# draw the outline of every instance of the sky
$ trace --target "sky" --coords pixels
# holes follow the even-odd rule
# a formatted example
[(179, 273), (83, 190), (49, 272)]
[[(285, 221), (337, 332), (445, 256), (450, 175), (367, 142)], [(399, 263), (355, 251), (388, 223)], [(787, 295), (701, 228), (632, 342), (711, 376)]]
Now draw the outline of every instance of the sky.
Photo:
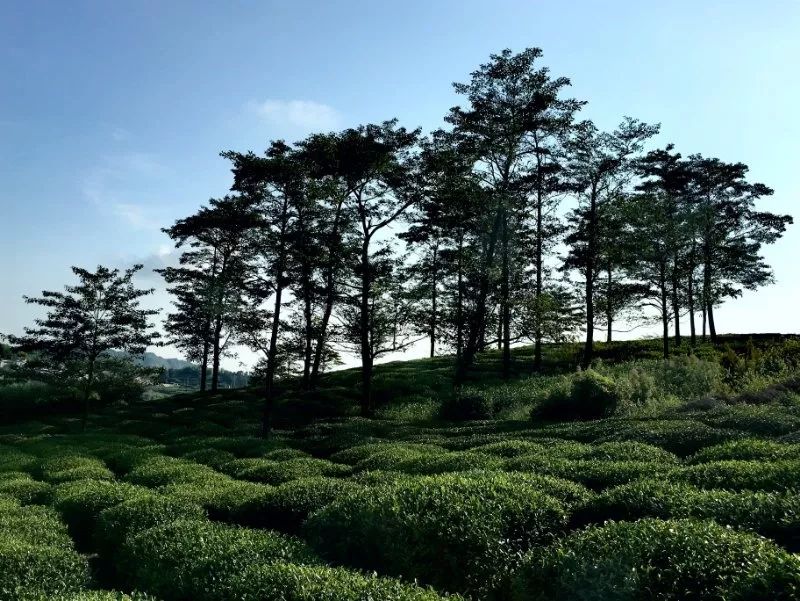
[[(461, 102), (451, 88), (497, 51), (539, 46), (553, 75), (572, 79), (571, 96), (588, 101), (582, 116), (611, 129), (626, 115), (662, 125), (656, 144), (674, 143), (684, 155), (696, 153), (749, 164), (751, 179), (771, 186), (776, 193), (759, 207), (799, 217), (800, 183), (800, 2), (793, 0), (618, 1), (408, 0), (401, 2), (298, 0), (162, 1), (0, 0), (0, 333), (18, 333), (38, 315), (37, 307), (24, 304), (21, 297), (68, 284), (71, 265), (147, 266), (139, 284), (159, 288), (151, 303), (164, 306), (169, 302), (157, 275), (149, 271), (174, 259), (169, 239), (159, 230), (230, 189), (229, 163), (218, 155), (226, 149), (263, 151), (272, 139), (298, 140), (313, 131), (326, 131), (397, 117), (408, 128), (436, 129), (449, 108)], [(719, 332), (800, 332), (799, 223), (764, 254), (774, 269), (777, 283), (724, 305), (715, 316)], [(226, 365), (251, 364), (253, 357), (244, 351)]]

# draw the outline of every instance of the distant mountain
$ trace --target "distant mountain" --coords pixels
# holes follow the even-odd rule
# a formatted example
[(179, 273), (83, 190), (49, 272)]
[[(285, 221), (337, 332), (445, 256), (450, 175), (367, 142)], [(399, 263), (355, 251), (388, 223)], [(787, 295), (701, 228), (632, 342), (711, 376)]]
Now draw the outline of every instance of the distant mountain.
[(142, 364), (147, 367), (161, 367), (169, 369), (198, 368), (196, 364), (177, 358), (164, 358), (152, 352), (145, 352), (141, 359)]
[[(200, 365), (177, 358), (164, 358), (152, 352), (146, 352), (143, 356), (137, 359), (143, 366), (163, 369), (160, 382), (164, 383), (177, 384), (189, 387), (199, 388), (200, 378)], [(246, 386), (250, 375), (243, 371), (234, 372), (220, 368), (219, 379), (220, 388), (235, 388)], [(127, 354), (113, 351), (108, 354), (115, 356), (123, 356)], [(209, 366), (208, 373), (209, 382), (211, 377), (211, 366)]]

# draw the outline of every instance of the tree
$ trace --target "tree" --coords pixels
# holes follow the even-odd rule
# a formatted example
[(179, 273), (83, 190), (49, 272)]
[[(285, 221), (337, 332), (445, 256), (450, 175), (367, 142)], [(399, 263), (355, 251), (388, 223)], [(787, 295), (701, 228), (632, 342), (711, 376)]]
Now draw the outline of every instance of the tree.
[[(503, 371), (507, 376), (510, 366), (512, 271), (519, 268), (510, 262), (524, 221), (532, 216), (533, 228), (534, 295), (541, 295), (544, 291), (546, 247), (559, 228), (551, 227), (558, 198), (565, 188), (563, 176), (563, 142), (582, 103), (572, 99), (561, 99), (561, 92), (571, 84), (567, 78), (551, 78), (548, 69), (538, 67), (536, 61), (543, 55), (539, 48), (530, 48), (518, 54), (505, 50), (474, 71), (468, 84), (453, 84), (456, 92), (465, 96), (470, 104), (467, 108), (453, 107), (447, 118), (464, 152), (473, 159), (475, 169), (487, 190), (489, 220), (484, 234), (481, 275), (475, 306), (470, 321), (469, 336), (459, 368), (458, 380), (462, 379), (473, 360), (485, 328), (486, 302), (490, 292), (492, 272), (499, 253), (499, 298), (503, 348)], [(541, 319), (537, 318), (534, 327), (535, 349), (535, 369), (541, 365), (541, 345), (543, 334)]]
[(176, 248), (184, 248), (179, 260), (179, 266), (157, 270), (170, 286), (169, 290), (176, 296), (175, 311), (168, 315), (166, 328), (173, 342), (186, 351), (189, 358), (199, 358), (201, 362), (201, 389), (205, 389), (207, 368), (210, 354), (212, 366), (211, 391), (217, 391), (219, 382), (220, 363), (235, 329), (236, 317), (242, 306), (243, 248), (244, 236), (253, 225), (253, 215), (248, 211), (249, 199), (241, 196), (227, 196), (221, 199), (211, 199), (208, 205), (189, 217), (179, 220), (172, 226), (163, 230), (175, 241)]
[[(754, 289), (772, 281), (772, 270), (764, 262), (760, 253), (762, 246), (777, 241), (793, 221), (791, 216), (757, 211), (754, 204), (757, 200), (772, 194), (773, 190), (762, 184), (747, 182), (748, 167), (742, 163), (726, 163), (714, 158), (705, 158), (700, 155), (691, 155), (689, 159), (691, 201), (694, 209), (695, 239), (702, 270), (701, 302), (704, 315), (708, 317), (712, 341), (717, 342), (713, 308), (726, 298), (740, 296), (742, 289)], [(688, 280), (690, 287), (694, 281), (692, 277)], [(690, 303), (695, 296), (690, 292)]]
[(12, 342), (19, 350), (36, 353), (45, 358), (51, 371), (81, 382), (83, 415), (82, 421), (84, 428), (88, 417), (90, 401), (95, 392), (98, 361), (112, 351), (121, 351), (135, 356), (143, 354), (147, 347), (156, 343), (159, 336), (152, 328), (149, 318), (157, 314), (157, 310), (141, 309), (140, 299), (152, 293), (153, 289), (137, 289), (133, 281), (134, 276), (143, 266), (137, 265), (123, 271), (100, 266), (94, 271), (72, 266), (72, 271), (78, 279), (78, 284), (65, 286), (65, 292), (43, 291), (41, 297), (24, 297), (26, 302), (47, 308), (47, 315), (35, 321), (36, 327), (26, 328), (24, 336), (11, 338)]
[[(603, 241), (601, 237), (604, 228), (601, 222), (602, 204), (617, 195), (634, 176), (635, 155), (642, 147), (645, 141), (657, 133), (660, 126), (646, 124), (630, 118), (626, 118), (614, 132), (600, 132), (591, 121), (583, 121), (576, 126), (568, 145), (569, 155), (568, 171), (580, 204), (573, 214), (575, 228), (565, 241), (572, 246), (565, 266), (581, 271), (585, 281), (586, 323), (586, 339), (582, 362), (585, 369), (592, 362), (595, 321), (595, 294), (596, 280)], [(607, 303), (606, 308), (610, 310), (613, 304)]]
[(398, 126), (394, 120), (378, 125), (372, 124), (346, 130), (337, 135), (333, 143), (332, 172), (345, 195), (345, 201), (352, 212), (355, 223), (354, 243), (358, 248), (352, 264), (350, 288), (356, 290), (359, 308), (355, 314), (352, 310), (347, 311), (348, 322), (357, 317), (356, 330), (358, 334), (362, 376), (361, 413), (368, 416), (372, 411), (371, 388), (375, 351), (380, 345), (376, 335), (379, 314), (383, 311), (381, 296), (376, 296), (376, 283), (380, 278), (378, 268), (389, 250), (377, 237), (396, 222), (418, 199), (414, 187), (412, 151), (417, 143), (419, 130), (410, 131)]

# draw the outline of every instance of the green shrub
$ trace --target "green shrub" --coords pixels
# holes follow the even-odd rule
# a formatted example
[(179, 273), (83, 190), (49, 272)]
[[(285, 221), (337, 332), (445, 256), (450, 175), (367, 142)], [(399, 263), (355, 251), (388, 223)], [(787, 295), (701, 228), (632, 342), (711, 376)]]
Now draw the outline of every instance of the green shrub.
[[(231, 583), (230, 588), (241, 601), (262, 601), (266, 600), (297, 601), (436, 601), (444, 598), (432, 590), (408, 584), (389, 578), (380, 578), (373, 575), (364, 575), (350, 570), (320, 566), (304, 566), (279, 563), (277, 564), (259, 565), (248, 568)], [(455, 601), (455, 597), (446, 597)]]
[(163, 456), (158, 456), (149, 459), (135, 466), (126, 476), (126, 480), (133, 483), (149, 487), (155, 487), (178, 483), (206, 483), (226, 479), (226, 476), (205, 465), (171, 457)]
[(284, 461), (289, 459), (293, 459), (311, 457), (308, 453), (299, 449), (291, 448), (281, 448), (266, 452), (263, 456), (264, 459), (268, 459), (276, 461)]
[(0, 536), (11, 537), (15, 540), (33, 545), (41, 545), (73, 549), (73, 544), (65, 525), (61, 520), (57, 512), (51, 508), (33, 505), (27, 506), (5, 506), (0, 507)]
[(211, 519), (215, 520), (238, 523), (247, 521), (247, 516), (251, 507), (257, 506), (260, 501), (272, 493), (273, 487), (257, 483), (230, 479), (215, 481), (208, 483), (188, 483), (167, 485), (158, 489), (160, 493), (178, 498), (184, 501), (199, 505), (207, 511)]
[(532, 415), (534, 419), (552, 420), (557, 419), (596, 419), (613, 414), (616, 410), (621, 398), (620, 394), (614, 381), (592, 370), (587, 370), (574, 375), (568, 385), (556, 388), (537, 405), (533, 408)]
[(439, 455), (423, 455), (404, 460), (395, 468), (399, 471), (410, 474), (428, 475), (451, 472), (461, 472), (479, 469), (484, 470), (499, 470), (502, 466), (502, 460), (487, 454), (475, 452), (453, 452)]
[(761, 439), (747, 438), (727, 442), (702, 449), (693, 455), (690, 460), (691, 463), (705, 463), (714, 461), (733, 460), (758, 460), (769, 461), (787, 459), (800, 459), (800, 444), (790, 444)]
[(736, 490), (748, 490), (780, 491), (796, 489), (800, 486), (798, 479), (800, 472), (800, 460), (786, 460), (770, 462), (756, 461), (742, 461), (731, 460), (703, 463), (673, 470), (666, 477), (673, 482), (684, 482), (703, 488), (716, 488)]
[(127, 483), (103, 480), (86, 480), (63, 483), (54, 488), (53, 495), (53, 506), (59, 511), (69, 527), (70, 532), (79, 548), (86, 548), (91, 540), (91, 535), (95, 527), (96, 518), (103, 510), (133, 498), (138, 498), (152, 494), (147, 489)]
[(553, 539), (564, 527), (567, 517), (562, 505), (535, 486), (501, 473), (485, 473), (469, 475), (452, 474), (402, 479), (387, 485), (375, 487), (340, 498), (310, 516), (305, 525), (306, 538), (326, 557), (358, 567), (416, 579), (444, 590), (489, 595), (502, 583), (515, 564), (520, 552)]
[(380, 452), (398, 450), (401, 452), (407, 451), (411, 454), (439, 454), (445, 452), (445, 449), (438, 445), (414, 443), (402, 442), (381, 442), (357, 445), (343, 450), (333, 454), (330, 458), (334, 462), (346, 464), (350, 465), (354, 465)]
[(188, 599), (203, 601), (233, 598), (229, 587), (229, 579), (251, 564), (281, 561), (300, 563), (315, 563), (314, 557), (302, 541), (272, 532), (254, 530), (195, 520), (174, 522), (146, 530), (128, 537), (116, 559), (117, 571), (131, 588), (141, 588), (166, 599)]
[(0, 447), (0, 472), (17, 471), (27, 471), (33, 469), (37, 462), (36, 456), (8, 447)]
[(38, 475), (45, 481), (56, 483), (81, 479), (113, 479), (114, 475), (103, 462), (93, 457), (74, 455), (63, 455), (55, 457), (48, 457), (41, 462), (37, 470)]
[(112, 471), (119, 475), (124, 475), (136, 466), (157, 457), (161, 457), (164, 449), (164, 445), (149, 445), (138, 447), (124, 447), (110, 453), (104, 457), (106, 463)]
[(309, 457), (284, 460), (286, 461), (274, 461), (266, 459), (240, 459), (226, 466), (226, 470), (230, 470), (235, 477), (252, 481), (275, 485), (297, 479), (318, 476), (342, 476), (350, 474), (350, 469), (346, 466), (321, 459)]
[(206, 511), (199, 505), (177, 498), (165, 496), (146, 496), (129, 500), (105, 509), (99, 514), (95, 531), (95, 545), (102, 555), (110, 556), (115, 550), (121, 546), (129, 535), (154, 527), (180, 520), (206, 520)]
[[(528, 556), (515, 576), (512, 599), (520, 601), (566, 599), (643, 600), (690, 599), (698, 601), (720, 601), (754, 586), (771, 588), (776, 600), (797, 599), (799, 573), (787, 553), (765, 539), (746, 533), (736, 532), (711, 522), (645, 519), (637, 522), (612, 522), (575, 533), (548, 548), (535, 551)], [(791, 564), (795, 572), (790, 578), (777, 570)]]
[(43, 598), (76, 592), (88, 584), (89, 572), (87, 561), (73, 550), (62, 546), (37, 545), (18, 540), (14, 535), (0, 534), (0, 598), (17, 601), (39, 601)]
[(207, 448), (186, 453), (182, 457), (187, 460), (206, 465), (216, 470), (221, 470), (224, 465), (236, 459), (235, 455), (228, 451), (212, 448)]
[(647, 462), (674, 464), (679, 462), (676, 455), (659, 447), (640, 442), (625, 441), (623, 442), (606, 442), (589, 446), (583, 454), (574, 456), (590, 460)]
[(579, 525), (592, 522), (599, 523), (608, 520), (620, 520), (633, 521), (642, 517), (712, 519), (720, 524), (753, 531), (776, 541), (792, 550), (796, 550), (800, 541), (800, 497), (793, 493), (774, 493), (750, 491), (705, 490), (686, 484), (677, 484), (654, 480), (646, 480), (621, 486), (607, 490), (588, 501), (573, 517), (573, 522)]
[(240, 505), (234, 517), (237, 523), (250, 526), (279, 530), (293, 534), (298, 532), (301, 525), (309, 514), (323, 507), (338, 498), (364, 488), (355, 482), (341, 479), (317, 476), (309, 478), (303, 478), (284, 483), (276, 487), (268, 494), (256, 497)]
[(478, 393), (463, 395), (455, 395), (448, 398), (442, 403), (441, 410), (441, 417), (446, 420), (456, 421), (481, 420), (492, 419), (496, 412), (496, 408), (492, 399), (486, 395)]
[(135, 593), (125, 594), (120, 592), (112, 591), (91, 590), (65, 596), (51, 597), (47, 601), (157, 601), (155, 598), (143, 593)]
[(666, 474), (674, 468), (673, 464), (648, 461), (609, 461), (594, 459), (562, 459), (545, 456), (533, 455), (528, 455), (511, 459), (506, 462), (506, 469), (512, 471), (547, 474), (575, 481), (596, 490), (662, 474)]
[(505, 458), (509, 458), (529, 454), (542, 453), (546, 451), (546, 446), (540, 443), (532, 441), (512, 439), (510, 440), (504, 440), (480, 445), (472, 448), (473, 451)]
[(706, 414), (699, 418), (705, 423), (716, 428), (728, 428), (745, 432), (750, 435), (763, 436), (779, 436), (800, 430), (800, 417), (795, 410), (771, 405), (737, 405), (735, 406), (727, 406)]
[(596, 442), (636, 441), (663, 448), (681, 457), (685, 457), (694, 453), (702, 448), (743, 437), (741, 432), (734, 430), (715, 428), (692, 419), (656, 419), (654, 420), (610, 420), (603, 425), (605, 432), (595, 437)]
[(12, 497), (24, 504), (45, 504), (49, 502), (52, 492), (52, 485), (44, 482), (35, 481), (26, 475), (10, 479), (0, 479), (0, 495)]

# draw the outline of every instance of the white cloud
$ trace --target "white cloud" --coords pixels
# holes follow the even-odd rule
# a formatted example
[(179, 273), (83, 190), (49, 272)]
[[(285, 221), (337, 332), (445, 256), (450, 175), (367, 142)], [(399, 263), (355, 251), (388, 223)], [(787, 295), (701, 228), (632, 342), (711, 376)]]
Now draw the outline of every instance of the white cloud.
[(159, 229), (163, 224), (157, 208), (140, 202), (130, 201), (131, 188), (135, 189), (145, 182), (151, 182), (164, 176), (168, 171), (154, 156), (144, 153), (128, 153), (107, 158), (103, 163), (89, 170), (81, 183), (81, 188), (85, 198), (100, 210), (121, 219), (134, 229), (147, 230)]
[(270, 99), (262, 102), (251, 102), (248, 106), (251, 111), (256, 113), (263, 120), (276, 125), (286, 125), (308, 131), (324, 131), (336, 129), (342, 121), (341, 116), (337, 110), (330, 106), (319, 102), (304, 100), (291, 100), (287, 101)]

